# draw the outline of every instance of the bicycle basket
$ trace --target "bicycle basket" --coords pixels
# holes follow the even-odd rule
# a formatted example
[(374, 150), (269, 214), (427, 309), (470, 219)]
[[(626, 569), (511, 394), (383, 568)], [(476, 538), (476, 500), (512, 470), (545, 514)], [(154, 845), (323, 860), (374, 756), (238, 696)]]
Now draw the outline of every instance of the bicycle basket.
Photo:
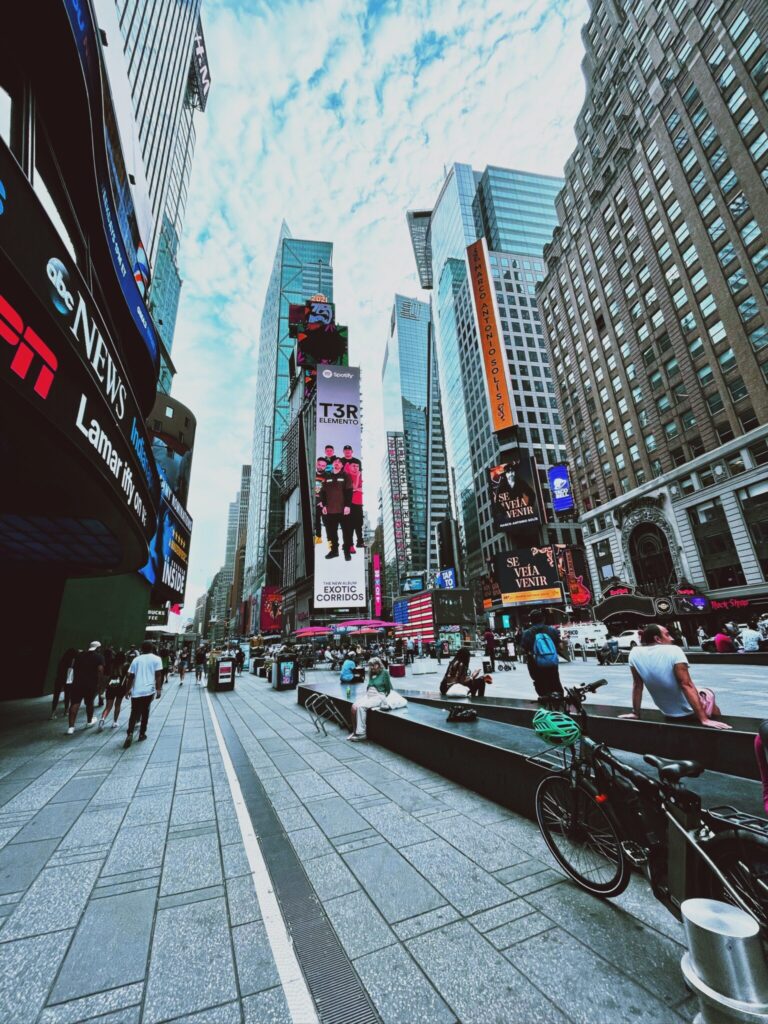
[(565, 747), (572, 746), (581, 738), (581, 730), (578, 724), (569, 716), (561, 712), (540, 709), (533, 717), (533, 730), (544, 740), (556, 746)]

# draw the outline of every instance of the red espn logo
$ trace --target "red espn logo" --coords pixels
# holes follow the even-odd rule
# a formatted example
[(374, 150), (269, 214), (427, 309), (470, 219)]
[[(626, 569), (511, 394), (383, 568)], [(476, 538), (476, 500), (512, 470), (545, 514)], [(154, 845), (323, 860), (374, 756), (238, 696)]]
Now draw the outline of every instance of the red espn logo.
[(25, 327), (20, 316), (0, 294), (0, 337), (17, 349), (9, 367), (24, 381), (37, 353), (43, 362), (34, 385), (34, 391), (43, 399), (47, 399), (58, 365), (58, 359), (52, 351), (29, 326)]

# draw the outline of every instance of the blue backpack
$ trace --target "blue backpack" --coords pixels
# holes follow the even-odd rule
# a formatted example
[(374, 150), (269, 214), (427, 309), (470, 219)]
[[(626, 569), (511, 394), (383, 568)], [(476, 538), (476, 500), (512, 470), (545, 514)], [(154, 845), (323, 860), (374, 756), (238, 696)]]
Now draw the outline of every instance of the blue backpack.
[(549, 633), (541, 631), (535, 635), (532, 654), (535, 664), (539, 667), (551, 667), (559, 664), (559, 660), (555, 644)]

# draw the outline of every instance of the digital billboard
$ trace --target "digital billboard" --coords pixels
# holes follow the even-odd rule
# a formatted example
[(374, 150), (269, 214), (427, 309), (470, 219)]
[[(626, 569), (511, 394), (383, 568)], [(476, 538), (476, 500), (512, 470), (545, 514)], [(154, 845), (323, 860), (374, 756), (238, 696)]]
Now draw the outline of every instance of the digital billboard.
[(574, 511), (575, 504), (568, 467), (562, 464), (548, 468), (547, 474), (554, 513)]
[(374, 602), (373, 614), (375, 618), (380, 618), (382, 614), (382, 581), (381, 558), (379, 554), (373, 554), (372, 558), (373, 574)]
[(481, 238), (467, 247), (466, 253), (469, 277), (474, 301), (474, 308), (479, 341), (485, 373), (486, 388), (491, 417), (492, 428), (496, 433), (514, 427), (516, 422), (512, 398), (512, 389), (504, 341), (501, 330), (494, 285), (491, 275), (486, 239)]
[(585, 553), (582, 548), (573, 548), (560, 544), (554, 545), (558, 564), (558, 571), (561, 579), (564, 584), (571, 603), (574, 608), (583, 608), (592, 603), (592, 594), (588, 586), (589, 576)]
[(436, 587), (440, 589), (455, 589), (457, 585), (456, 569), (452, 568), (446, 568), (441, 570), (436, 574), (435, 583)]
[(335, 306), (322, 295), (315, 295), (301, 304), (289, 304), (289, 336), (297, 339), (297, 363), (300, 368), (306, 369), (320, 365), (346, 365), (348, 350), (348, 330), (346, 326), (337, 325), (335, 321)]
[(493, 574), (499, 586), (503, 606), (562, 603), (563, 599), (563, 590), (560, 581), (556, 556), (553, 546), (545, 546), (513, 549), (493, 556)]
[(325, 609), (365, 606), (367, 569), (363, 533), (363, 475), (361, 458), (360, 371), (357, 367), (318, 367), (316, 399), (316, 457), (315, 468), (316, 534), (314, 580), (314, 608)]
[(261, 599), (259, 628), (262, 633), (279, 633), (282, 629), (282, 616), (283, 596), (280, 586), (266, 585), (261, 589)]
[(157, 530), (149, 545), (149, 559), (140, 572), (152, 586), (152, 600), (156, 605), (169, 601), (173, 604), (183, 603), (185, 591), (192, 526), (192, 519), (165, 479), (161, 476), (161, 497)]
[(538, 499), (535, 463), (527, 456), (521, 456), (490, 468), (488, 472), (492, 513), (494, 525), (497, 530), (504, 531), (537, 525), (541, 520)]

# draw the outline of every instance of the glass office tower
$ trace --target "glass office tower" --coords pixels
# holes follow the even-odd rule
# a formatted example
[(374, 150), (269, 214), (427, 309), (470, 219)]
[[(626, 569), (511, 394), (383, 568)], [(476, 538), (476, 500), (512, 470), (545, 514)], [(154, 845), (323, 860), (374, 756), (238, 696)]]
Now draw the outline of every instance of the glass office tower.
[(263, 309), (259, 345), (256, 384), (249, 519), (246, 555), (244, 597), (250, 598), (266, 583), (281, 584), (281, 567), (270, 555), (270, 547), (283, 528), (284, 504), (280, 497), (281, 469), (284, 436), (290, 424), (290, 361), (296, 341), (289, 334), (288, 316), (290, 304), (301, 304), (311, 295), (322, 294), (333, 302), (332, 243), (294, 239), (283, 221)]
[[(396, 294), (394, 302), (382, 371), (384, 417), (389, 445), (384, 470), (384, 534), (393, 541), (385, 549), (385, 567), (398, 566), (398, 574), (427, 572), (437, 567), (436, 524), (451, 514), (440, 389), (432, 333), (430, 304)], [(402, 511), (393, 508), (393, 494), (400, 494), (400, 503), (408, 501), (408, 538), (398, 538), (393, 522)], [(404, 453), (407, 497), (403, 497), (403, 487), (391, 486), (398, 481), (398, 453)], [(388, 572), (387, 583), (391, 593), (394, 580)], [(395, 457), (395, 466), (391, 466), (390, 448)]]
[[(486, 237), (515, 401), (520, 447), (535, 459), (546, 500), (545, 468), (564, 459), (565, 454), (547, 352), (536, 305), (535, 288), (544, 271), (543, 249), (557, 223), (554, 202), (563, 180), (494, 166), (479, 172), (462, 163), (450, 167), (432, 212), (416, 211), (407, 218), (422, 287), (435, 289), (435, 328), (443, 404), (451, 413), (445, 417), (449, 465), (454, 476), (457, 510), (465, 552), (467, 580), (470, 584), (486, 573), (489, 557), (509, 546), (508, 538), (494, 530), (486, 471), (500, 461), (499, 443), (491, 428), (471, 292), (466, 269), (466, 247), (480, 237)], [(581, 537), (571, 525), (552, 525), (552, 510), (548, 508), (549, 525), (543, 535), (551, 542), (575, 544)]]

